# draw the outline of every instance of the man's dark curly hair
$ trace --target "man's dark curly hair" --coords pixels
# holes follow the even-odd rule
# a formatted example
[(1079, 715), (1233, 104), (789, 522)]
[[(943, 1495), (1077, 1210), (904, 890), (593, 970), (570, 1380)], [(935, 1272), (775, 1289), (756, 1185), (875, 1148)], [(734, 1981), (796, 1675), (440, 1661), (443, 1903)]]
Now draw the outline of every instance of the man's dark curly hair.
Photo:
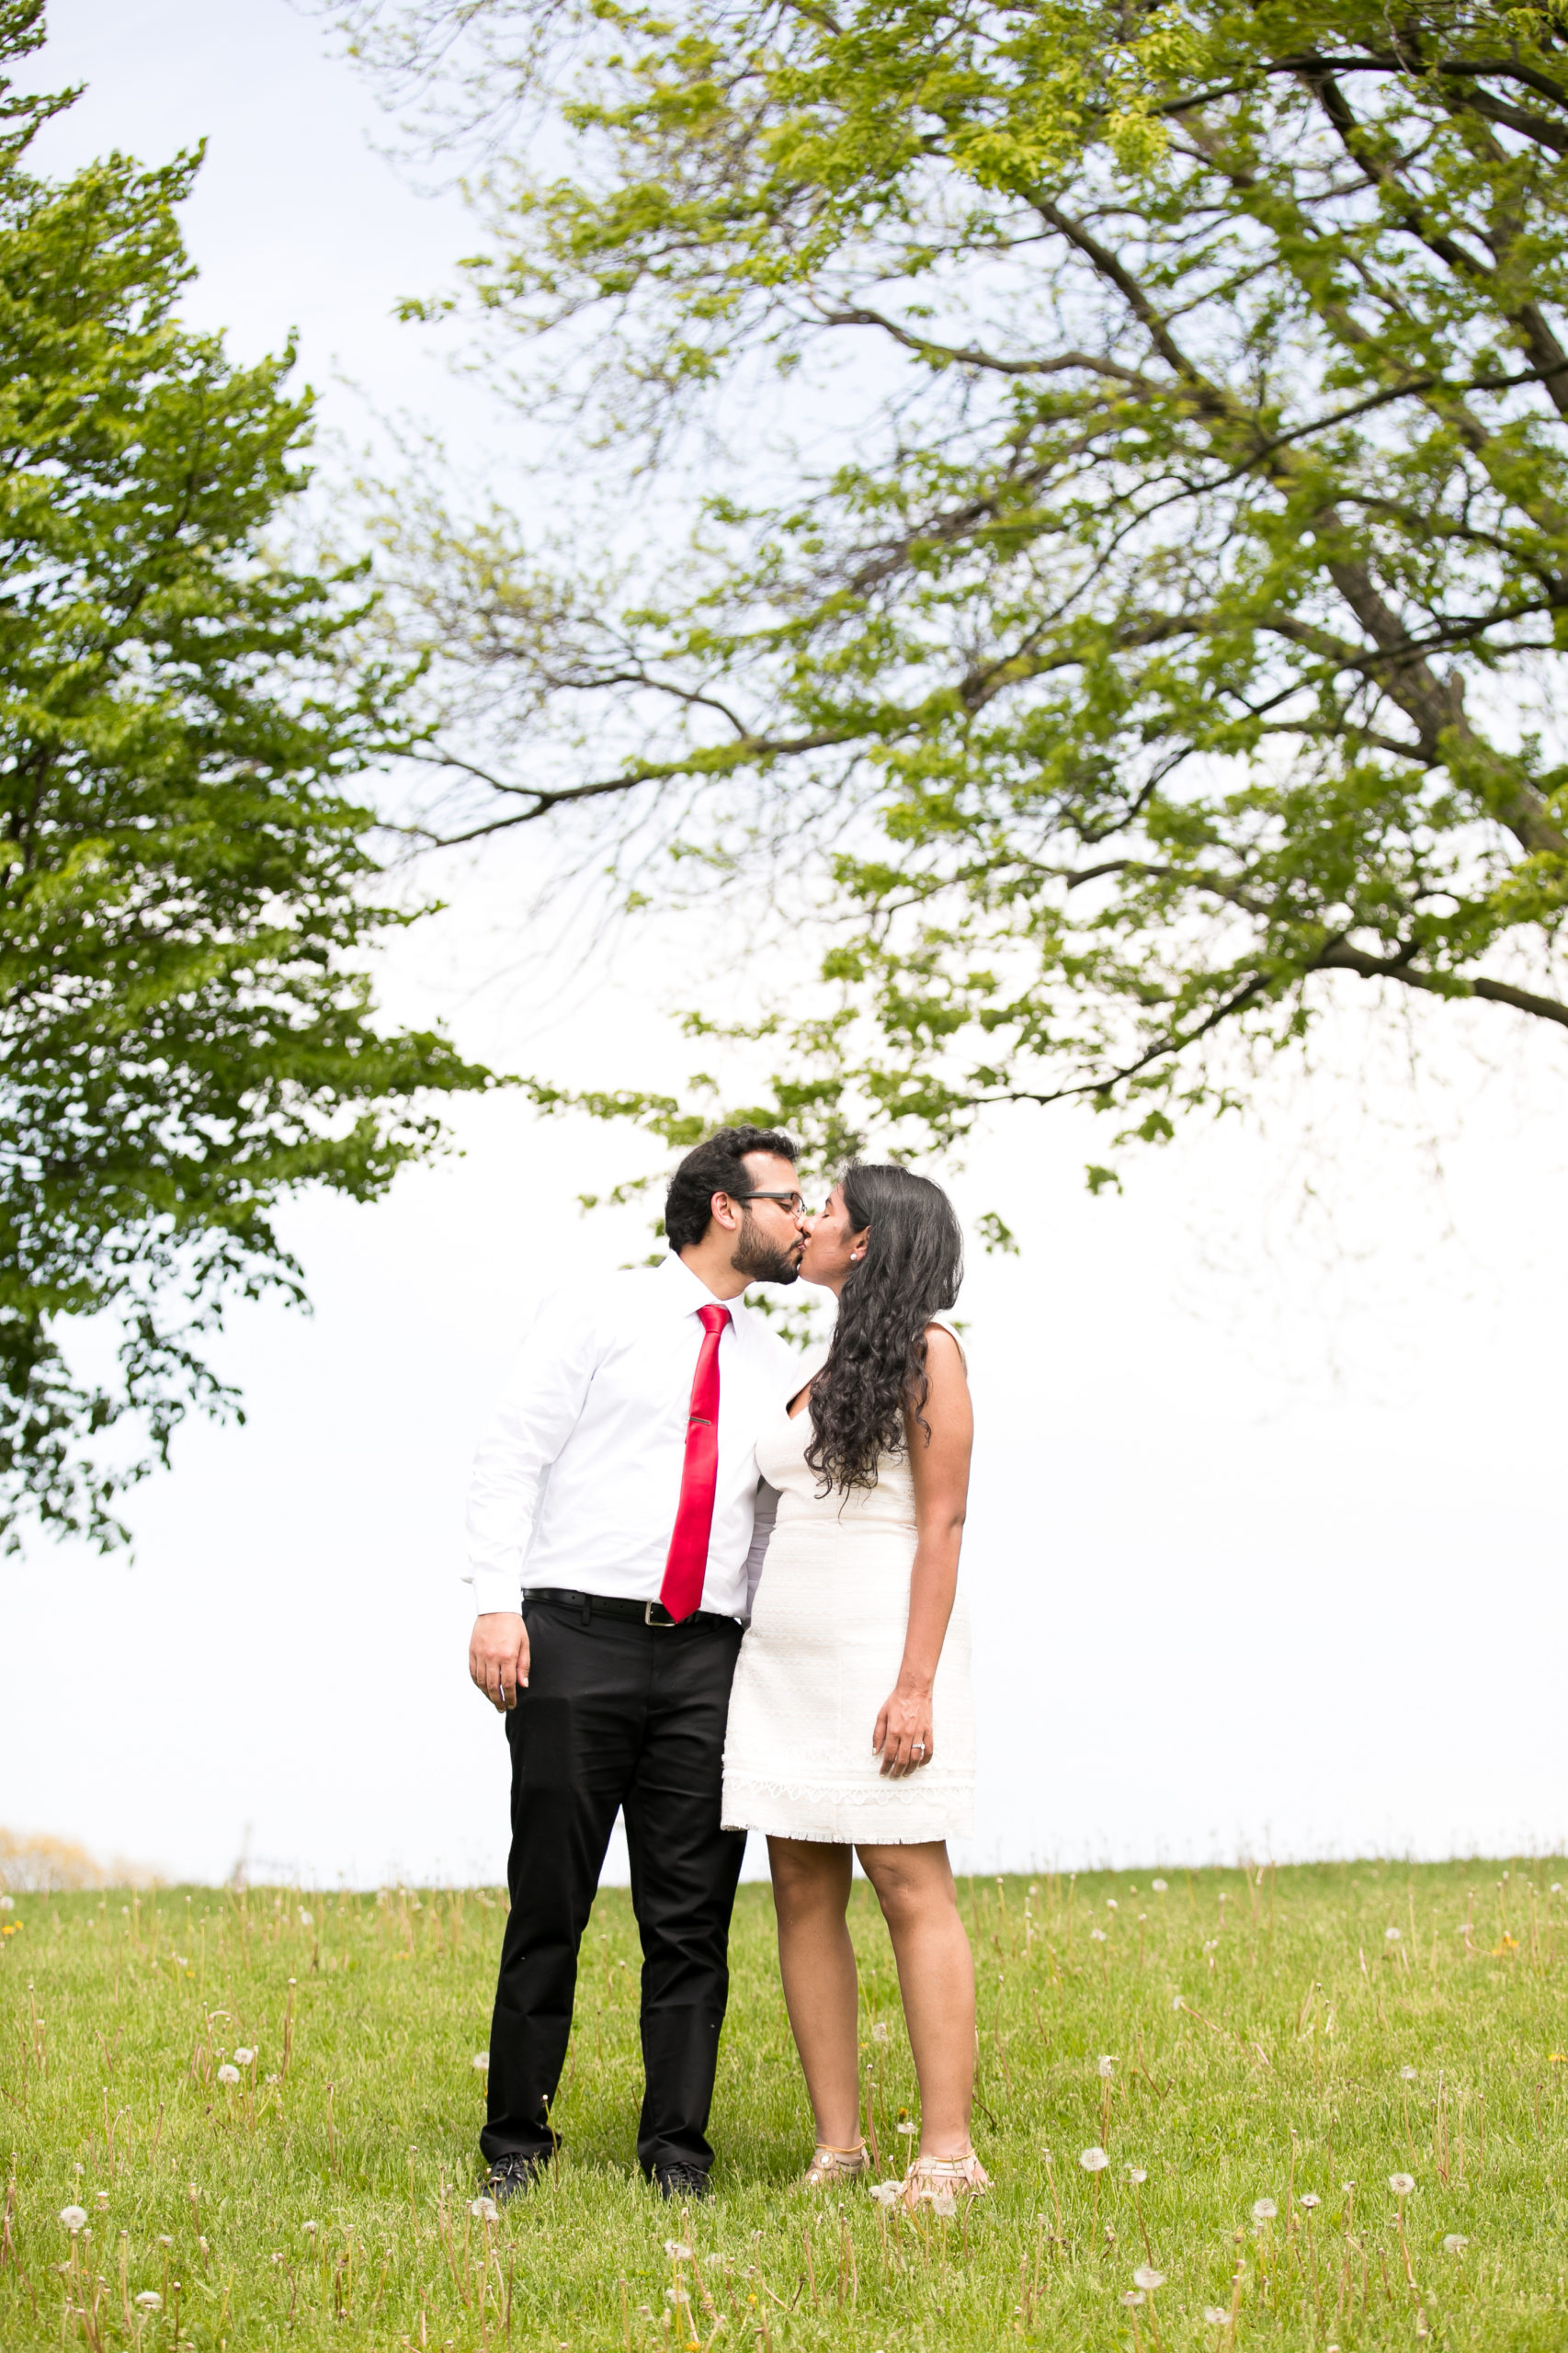
[(711, 1197), (719, 1191), (737, 1198), (748, 1190), (749, 1180), (744, 1165), (744, 1154), (764, 1152), (794, 1162), (798, 1156), (794, 1142), (782, 1132), (748, 1126), (730, 1126), (716, 1131), (684, 1157), (670, 1182), (665, 1207), (665, 1232), (672, 1253), (702, 1242), (710, 1223)]
[(822, 1492), (873, 1487), (881, 1456), (903, 1452), (908, 1442), (906, 1416), (930, 1436), (923, 1413), (928, 1394), (926, 1327), (933, 1316), (953, 1306), (964, 1272), (961, 1231), (949, 1199), (937, 1185), (894, 1165), (856, 1165), (840, 1178), (851, 1231), (869, 1230), (867, 1252), (846, 1278), (829, 1355), (812, 1384), (808, 1404), (814, 1430), (804, 1458), (824, 1483)]

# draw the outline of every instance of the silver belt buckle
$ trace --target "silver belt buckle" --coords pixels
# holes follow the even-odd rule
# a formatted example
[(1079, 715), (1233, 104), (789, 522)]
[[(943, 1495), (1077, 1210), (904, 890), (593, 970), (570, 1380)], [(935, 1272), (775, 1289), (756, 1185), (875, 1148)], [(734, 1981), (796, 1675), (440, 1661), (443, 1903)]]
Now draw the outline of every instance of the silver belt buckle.
[(646, 1626), (658, 1630), (669, 1631), (673, 1625), (673, 1620), (668, 1623), (653, 1620), (651, 1614), (654, 1608), (663, 1606), (659, 1600), (651, 1600), (645, 1604), (644, 1614), (644, 1622)]

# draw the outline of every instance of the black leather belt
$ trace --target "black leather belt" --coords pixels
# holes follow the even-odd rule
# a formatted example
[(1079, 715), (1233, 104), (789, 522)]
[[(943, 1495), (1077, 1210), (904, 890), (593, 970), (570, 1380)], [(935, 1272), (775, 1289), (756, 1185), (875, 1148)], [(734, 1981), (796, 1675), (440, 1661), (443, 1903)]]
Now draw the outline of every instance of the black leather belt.
[(581, 1611), (585, 1623), (591, 1616), (644, 1624), (654, 1629), (672, 1630), (684, 1626), (736, 1627), (739, 1621), (731, 1616), (699, 1609), (681, 1620), (674, 1620), (662, 1601), (638, 1602), (634, 1599), (553, 1588), (530, 1588), (522, 1593), (523, 1603), (540, 1603)]

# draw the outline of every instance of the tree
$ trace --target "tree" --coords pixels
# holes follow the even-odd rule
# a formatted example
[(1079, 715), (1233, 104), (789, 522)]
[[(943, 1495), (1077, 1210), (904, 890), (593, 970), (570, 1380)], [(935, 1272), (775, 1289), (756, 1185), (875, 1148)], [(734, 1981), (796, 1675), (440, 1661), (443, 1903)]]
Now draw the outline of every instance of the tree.
[[(278, 1202), (312, 1183), (370, 1200), (437, 1137), (427, 1099), (485, 1081), (437, 1035), (383, 1031), (373, 1022), (365, 956), (400, 915), (372, 897), (371, 816), (344, 791), (393, 727), (396, 680), (370, 669), (351, 690), (336, 683), (340, 637), (363, 608), (362, 583), (295, 570), (267, 555), (264, 536), (301, 483), (311, 403), (283, 392), (289, 355), (244, 370), (178, 324), (175, 306), (189, 275), (172, 209), (189, 188), (194, 158), (147, 172), (118, 155), (52, 186), (23, 168), (28, 141), (69, 97), (29, 97), (0, 85), (0, 1526), (12, 1548), (27, 1516), (112, 1542), (115, 1494), (160, 1458), (190, 1404), (222, 1412), (235, 1402), (199, 1353), (227, 1297), (301, 1287), (274, 1227)], [(13, 67), (43, 40), (41, 0), (0, 6), (0, 67)], [(74, 1369), (66, 1341), (85, 1329), (95, 1356), (113, 1334), (116, 1370), (94, 1380)]]
[[(1560, 1028), (1568, 785), (1554, 701), (1568, 633), (1567, 17), (1561, 1), (1420, 0), (1388, 12), (1363, 0), (691, 0), (666, 15), (600, 0), (370, 0), (350, 13), (358, 51), (403, 99), (429, 97), (439, 139), (488, 139), (487, 250), (467, 266), (467, 306), (534, 404), (553, 382), (668, 466), (695, 419), (748, 444), (664, 583), (608, 586), (548, 562), (504, 513), (472, 525), (412, 507), (386, 535), (409, 642), (442, 641), (449, 790), (422, 813), (431, 838), (466, 838), (622, 804), (679, 852), (731, 875), (835, 825), (822, 903), (835, 930), (808, 1020), (780, 1017), (786, 1103), (875, 1118), (912, 1144), (949, 1142), (989, 1105), (1083, 1098), (1159, 1137), (1180, 1108), (1234, 1099), (1253, 1056), (1298, 1042), (1334, 992), (1488, 1004)], [(830, 396), (800, 390), (838, 346), (849, 359), (830, 381), (846, 453), (747, 502), (741, 483), (774, 372), (820, 428)], [(527, 170), (530, 104), (575, 141), (580, 168), (547, 180)]]

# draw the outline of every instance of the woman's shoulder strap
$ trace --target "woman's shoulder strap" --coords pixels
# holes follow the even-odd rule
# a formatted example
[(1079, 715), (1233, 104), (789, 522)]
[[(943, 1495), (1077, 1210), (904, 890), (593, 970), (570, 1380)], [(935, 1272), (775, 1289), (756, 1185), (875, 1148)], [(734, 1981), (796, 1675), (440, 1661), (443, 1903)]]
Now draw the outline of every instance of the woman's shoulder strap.
[(945, 1316), (934, 1315), (927, 1320), (927, 1329), (934, 1326), (947, 1333), (953, 1340), (958, 1347), (961, 1362), (966, 1372), (968, 1369), (967, 1355), (960, 1332)]

